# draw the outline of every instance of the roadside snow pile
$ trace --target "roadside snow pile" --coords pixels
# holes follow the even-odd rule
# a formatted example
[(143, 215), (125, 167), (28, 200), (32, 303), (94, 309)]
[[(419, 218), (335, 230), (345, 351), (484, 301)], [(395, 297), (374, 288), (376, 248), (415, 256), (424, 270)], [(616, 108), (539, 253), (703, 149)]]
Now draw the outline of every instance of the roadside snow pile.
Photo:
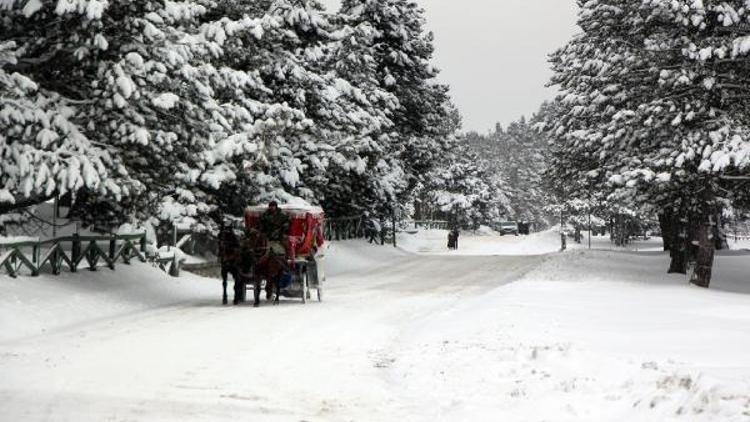
[(499, 233), (487, 226), (482, 225), (482, 226), (478, 227), (480, 228), (471, 234), (473, 234), (479, 236), (497, 236), (498, 234)]
[(353, 240), (342, 242), (332, 241), (326, 243), (327, 247), (324, 258), (322, 263), (328, 276), (335, 276), (366, 271), (370, 272), (375, 271), (382, 267), (391, 266), (401, 261), (408, 261), (414, 256), (402, 250), (394, 248), (389, 245), (381, 246), (375, 246), (362, 240)]
[(218, 303), (221, 296), (221, 283), (197, 277), (185, 272), (177, 279), (150, 265), (136, 262), (129, 266), (122, 264), (118, 265), (116, 271), (102, 268), (95, 272), (81, 270), (76, 273), (64, 271), (58, 276), (43, 274), (37, 277), (24, 276), (15, 278), (0, 274), (0, 341), (43, 334), (47, 332), (107, 318), (126, 315), (187, 302), (200, 303)]
[(750, 250), (750, 239), (739, 239), (735, 240), (730, 236), (728, 240), (728, 243), (731, 249), (740, 250)]

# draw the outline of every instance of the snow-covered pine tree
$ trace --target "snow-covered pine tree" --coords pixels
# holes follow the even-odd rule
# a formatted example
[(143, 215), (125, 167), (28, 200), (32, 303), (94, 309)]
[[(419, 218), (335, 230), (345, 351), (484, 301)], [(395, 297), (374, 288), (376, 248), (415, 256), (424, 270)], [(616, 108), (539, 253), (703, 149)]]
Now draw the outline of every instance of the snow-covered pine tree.
[[(75, 102), (46, 89), (29, 77), (26, 70), (30, 64), (15, 39), (23, 40), (17, 32), (17, 24), (10, 14), (0, 12), (0, 108), (0, 214), (46, 201), (54, 196), (85, 188), (114, 198), (119, 196), (119, 188), (109, 179), (109, 170), (114, 167), (114, 162), (108, 151), (90, 140), (81, 129)], [(33, 39), (34, 33), (24, 35)], [(27, 14), (31, 9), (24, 9)]]
[(374, 43), (376, 47), (373, 56), (377, 70), (377, 79), (380, 87), (394, 94), (400, 103), (393, 114), (394, 132), (398, 137), (390, 154), (399, 157), (405, 169), (409, 184), (405, 195), (411, 197), (410, 193), (453, 144), (451, 127), (441, 123), (451, 120), (447, 86), (440, 84), (436, 81), (438, 70), (430, 64), (434, 50), (432, 34), (424, 30), (424, 11), (415, 2), (407, 0), (344, 0), (340, 11), (351, 25), (367, 22), (377, 31)]
[(398, 196), (406, 188), (403, 166), (399, 160), (389, 154), (398, 138), (393, 132), (391, 117), (399, 105), (397, 98), (391, 93), (383, 89), (379, 83), (376, 56), (376, 40), (380, 33), (367, 21), (352, 21), (345, 15), (338, 15), (334, 21), (337, 30), (332, 34), (333, 42), (329, 44), (328, 66), (338, 76), (354, 86), (361, 92), (361, 101), (367, 113), (379, 119), (379, 125), (358, 133), (352, 133), (349, 140), (343, 143), (349, 157), (357, 157), (365, 165), (365, 169), (334, 163), (329, 172), (329, 183), (321, 189), (324, 193), (321, 201), (328, 210), (340, 215), (355, 215), (365, 209), (378, 215), (387, 215), (391, 213)]
[(75, 211), (85, 222), (97, 222), (103, 227), (112, 227), (129, 216), (136, 215), (144, 219), (157, 214), (164, 220), (189, 219), (208, 211), (207, 196), (201, 186), (216, 186), (232, 175), (220, 166), (206, 162), (206, 152), (235, 129), (224, 119), (225, 106), (214, 100), (214, 86), (232, 82), (232, 76), (219, 71), (209, 61), (221, 52), (220, 43), (197, 32), (197, 18), (207, 10), (197, 2), (119, 1), (76, 0), (55, 2), (9, 1), (2, 10), (4, 22), (3, 37), (21, 42), (23, 70), (46, 92), (52, 92), (75, 107), (72, 119), (85, 123), (79, 129), (92, 142), (118, 160), (108, 166), (111, 182), (107, 185), (123, 197), (114, 202), (100, 190), (82, 189), (76, 192)]
[(608, 182), (613, 191), (635, 190), (639, 200), (646, 200), (663, 209), (672, 210), (678, 223), (687, 224), (687, 242), (694, 239), (701, 245), (696, 255), (697, 263), (691, 282), (708, 287), (713, 253), (709, 236), (715, 217), (727, 198), (722, 188), (723, 178), (730, 169), (745, 167), (743, 135), (747, 133), (744, 118), (736, 116), (735, 109), (746, 109), (743, 100), (733, 99), (738, 74), (727, 69), (735, 59), (744, 55), (734, 35), (725, 29), (746, 20), (739, 2), (734, 7), (726, 2), (707, 3), (690, 1), (652, 1), (640, 3), (610, 0), (583, 3), (579, 23), (585, 32), (553, 55), (554, 81), (563, 88), (561, 103), (564, 111), (555, 130), (557, 171), (568, 172), (586, 188)]
[(548, 225), (548, 217), (543, 211), (544, 207), (549, 201), (542, 176), (546, 168), (546, 136), (535, 128), (538, 121), (544, 118), (537, 113), (528, 121), (524, 118), (509, 124), (505, 132), (505, 137), (508, 143), (507, 160), (500, 164), (501, 170), (505, 171), (506, 179), (513, 190), (512, 195), (514, 199), (513, 206), (516, 211), (516, 220), (534, 222), (539, 228)]
[(486, 135), (468, 133), (464, 140), (479, 157), (490, 178), (494, 179), (496, 184), (503, 187), (502, 197), (509, 198), (508, 213), (502, 214), (502, 218), (534, 223), (536, 227), (546, 227), (549, 223), (549, 214), (544, 210), (550, 199), (542, 177), (547, 165), (546, 160), (547, 138), (536, 127), (548, 107), (545, 103), (540, 112), (528, 121), (524, 118), (512, 122), (505, 130), (499, 123), (493, 131)]
[[(399, 170), (385, 157), (388, 129), (391, 125), (388, 115), (397, 103), (393, 97), (368, 80), (374, 78), (366, 51), (372, 38), (366, 28), (354, 28), (331, 21), (316, 1), (267, 1), (265, 10), (256, 3), (229, 1), (219, 2), (219, 7), (229, 12), (220, 19), (205, 25), (204, 32), (226, 34), (225, 55), (218, 59), (225, 65), (252, 74), (261, 84), (245, 101), (252, 102), (253, 125), (244, 132), (242, 141), (257, 146), (248, 157), (246, 151), (232, 155), (236, 181), (227, 187), (228, 192), (252, 202), (274, 199), (286, 200), (291, 195), (322, 203), (331, 215), (339, 215), (388, 202), (399, 187)], [(233, 213), (239, 204), (233, 204)]]
[(447, 218), (450, 225), (475, 230), (481, 225), (487, 225), (498, 221), (502, 215), (508, 215), (507, 201), (502, 190), (498, 190), (499, 185), (493, 183), (476, 154), (470, 150), (466, 144), (462, 143), (450, 155), (449, 159), (434, 168), (428, 175), (420, 193), (423, 208), (434, 209)]

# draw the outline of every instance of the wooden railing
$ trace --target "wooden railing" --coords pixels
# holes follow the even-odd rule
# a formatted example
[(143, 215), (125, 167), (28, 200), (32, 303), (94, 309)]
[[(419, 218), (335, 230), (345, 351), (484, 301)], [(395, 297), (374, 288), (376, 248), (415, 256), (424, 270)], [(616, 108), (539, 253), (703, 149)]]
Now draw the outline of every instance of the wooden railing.
[(414, 228), (431, 229), (437, 229), (446, 230), (450, 227), (448, 221), (440, 220), (415, 220), (413, 222)]
[(118, 261), (128, 265), (134, 257), (143, 262), (150, 262), (172, 275), (178, 275), (180, 263), (176, 253), (169, 257), (163, 257), (159, 254), (151, 255), (146, 254), (146, 233), (137, 233), (102, 236), (84, 236), (74, 235), (45, 240), (0, 241), (0, 270), (4, 269), (9, 276), (16, 277), (24, 268), (28, 270), (32, 276), (38, 276), (43, 269), (48, 268), (53, 275), (58, 275), (65, 265), (72, 272), (76, 272), (84, 264), (89, 270), (94, 271), (98, 268), (100, 261), (113, 270)]
[(326, 219), (325, 224), (325, 235), (328, 240), (344, 240), (361, 238), (365, 238), (365, 231), (363, 218), (360, 215), (355, 217), (348, 217), (332, 219)]

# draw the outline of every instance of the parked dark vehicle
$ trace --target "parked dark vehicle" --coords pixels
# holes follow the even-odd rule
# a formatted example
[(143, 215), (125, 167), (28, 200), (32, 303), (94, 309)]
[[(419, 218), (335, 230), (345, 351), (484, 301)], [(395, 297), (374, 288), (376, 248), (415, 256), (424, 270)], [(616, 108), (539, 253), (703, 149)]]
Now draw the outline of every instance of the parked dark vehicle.
[(591, 234), (594, 236), (605, 236), (607, 233), (607, 227), (602, 225), (603, 226), (592, 226), (591, 230)]
[(514, 222), (501, 222), (498, 226), (497, 230), (501, 235), (512, 234), (518, 236), (519, 234), (519, 227), (518, 223)]

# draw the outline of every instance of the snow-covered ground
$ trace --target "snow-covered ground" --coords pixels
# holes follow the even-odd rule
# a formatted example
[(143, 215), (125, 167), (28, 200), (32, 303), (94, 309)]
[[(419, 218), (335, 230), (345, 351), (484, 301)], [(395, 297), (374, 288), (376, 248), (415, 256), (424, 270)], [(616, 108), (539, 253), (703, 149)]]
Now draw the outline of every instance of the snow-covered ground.
[[(491, 231), (471, 232), (463, 232), (459, 238), (459, 250), (447, 250), (447, 243), (448, 230), (424, 230), (416, 232), (400, 232), (396, 243), (403, 249), (419, 254), (462, 255), (537, 255), (553, 253), (560, 250), (560, 233), (555, 229), (533, 233), (527, 236), (501, 235)], [(617, 248), (613, 245), (608, 236), (592, 236), (591, 241), (591, 249), (600, 250), (662, 251), (661, 238), (652, 238), (648, 240), (635, 240), (626, 248)], [(588, 241), (587, 232), (583, 233), (583, 242), (579, 244), (575, 243), (569, 236), (566, 241), (568, 250), (588, 248)]]
[(750, 421), (750, 258), (740, 251), (719, 255), (713, 290), (707, 291), (688, 286), (683, 276), (666, 276), (667, 257), (661, 252), (623, 251), (587, 250), (576, 246), (564, 254), (555, 253), (559, 240), (553, 232), (517, 237), (461, 235), (459, 251), (447, 253), (442, 233), (401, 234), (399, 249), (372, 246), (360, 241), (335, 243), (329, 252), (324, 303), (283, 302), (279, 307), (220, 306), (220, 282), (188, 275), (175, 280), (146, 265), (51, 277), (0, 279), (0, 420), (98, 421), (107, 420), (198, 420), (419, 421), (448, 420), (583, 421)]

